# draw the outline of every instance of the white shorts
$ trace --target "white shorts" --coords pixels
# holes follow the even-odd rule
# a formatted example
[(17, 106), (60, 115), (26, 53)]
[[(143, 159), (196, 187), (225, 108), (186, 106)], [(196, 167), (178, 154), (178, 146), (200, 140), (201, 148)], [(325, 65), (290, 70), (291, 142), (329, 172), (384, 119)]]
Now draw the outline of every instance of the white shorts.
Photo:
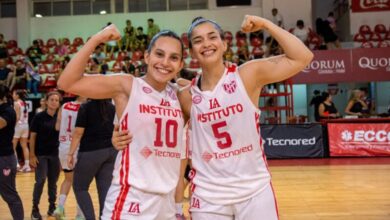
[(124, 185), (123, 188), (117, 184), (112, 184), (107, 194), (104, 206), (103, 214), (100, 220), (132, 220), (130, 219), (145, 220), (157, 219), (166, 220), (176, 220), (175, 213), (176, 213), (174, 196), (176, 191), (174, 190), (167, 194), (153, 194), (138, 190), (131, 186), (125, 187)]
[(28, 124), (16, 124), (15, 129), (14, 138), (28, 138), (29, 134), (29, 128)]
[(240, 203), (229, 205), (217, 205), (209, 203), (203, 200), (195, 195), (192, 195), (190, 207), (191, 219), (194, 220), (255, 220), (263, 219), (268, 220), (278, 220), (278, 214), (277, 205), (274, 194), (273, 189), (270, 183), (264, 190), (253, 197), (247, 200)]
[[(59, 159), (61, 164), (61, 168), (64, 170), (72, 171), (74, 168), (71, 169), (68, 167), (67, 158), (69, 152), (70, 146), (64, 144), (60, 144), (59, 149)], [(73, 156), (74, 158), (74, 166), (77, 162), (77, 158), (78, 150), (76, 150)]]

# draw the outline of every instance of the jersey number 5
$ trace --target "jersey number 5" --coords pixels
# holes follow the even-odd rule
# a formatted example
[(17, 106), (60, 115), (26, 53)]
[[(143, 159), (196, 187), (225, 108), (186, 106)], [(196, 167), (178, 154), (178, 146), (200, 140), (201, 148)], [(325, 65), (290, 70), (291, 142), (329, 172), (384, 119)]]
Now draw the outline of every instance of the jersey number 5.
[[(178, 125), (177, 121), (173, 120), (167, 120), (165, 124), (165, 143), (167, 147), (171, 148), (175, 148), (177, 144), (177, 137)], [(161, 147), (163, 146), (162, 135), (162, 129), (163, 123), (161, 118), (155, 118), (155, 122), (157, 127), (156, 130), (156, 137), (154, 143), (155, 147)]]
[(221, 139), (217, 141), (217, 146), (221, 149), (223, 149), (231, 147), (232, 143), (232, 140), (230, 134), (226, 131), (220, 131), (220, 129), (227, 126), (227, 125), (226, 121), (222, 121), (211, 125), (214, 136), (218, 139)]

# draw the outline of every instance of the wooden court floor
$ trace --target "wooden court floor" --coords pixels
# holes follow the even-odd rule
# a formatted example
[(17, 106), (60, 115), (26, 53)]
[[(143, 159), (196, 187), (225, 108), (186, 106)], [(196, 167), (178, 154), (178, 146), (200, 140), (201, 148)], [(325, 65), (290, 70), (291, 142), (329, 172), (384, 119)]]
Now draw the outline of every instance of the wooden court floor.
[[(270, 160), (269, 163), (273, 179), (273, 184), (278, 202), (280, 219), (283, 220), (390, 220), (390, 157), (385, 158), (375, 158), (325, 159), (285, 160)], [(33, 173), (18, 173), (17, 178), (17, 188), (22, 198), (24, 206), (25, 219), (30, 219), (32, 192), (34, 181), (34, 177)], [(73, 195), (69, 196), (65, 209), (68, 217), (67, 219), (74, 219), (75, 213), (75, 199)], [(3, 200), (0, 200), (0, 220), (6, 220), (11, 219), (7, 206)], [(47, 192), (45, 187), (40, 206), (41, 213), (45, 214), (47, 210)], [(90, 190), (94, 201), (95, 211), (98, 206), (95, 184), (93, 184)], [(184, 206), (188, 209), (188, 201)]]

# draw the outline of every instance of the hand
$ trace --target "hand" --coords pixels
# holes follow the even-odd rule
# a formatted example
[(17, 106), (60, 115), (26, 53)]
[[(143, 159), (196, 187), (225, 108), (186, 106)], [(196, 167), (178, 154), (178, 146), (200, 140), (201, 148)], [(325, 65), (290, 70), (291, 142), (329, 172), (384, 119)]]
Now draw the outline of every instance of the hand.
[(183, 78), (178, 78), (176, 81), (176, 82), (180, 89), (181, 88), (185, 87), (190, 84), (191, 84), (191, 81)]
[(115, 125), (113, 134), (112, 139), (112, 143), (115, 149), (118, 150), (122, 150), (126, 148), (132, 141), (133, 136), (132, 136), (128, 130), (120, 131), (119, 130), (119, 125)]
[(243, 21), (241, 26), (241, 30), (246, 33), (253, 32), (263, 29), (264, 29), (265, 24), (268, 20), (265, 19), (257, 16), (247, 15), (245, 15), (245, 17)]
[(96, 34), (95, 33), (94, 38), (99, 39), (97, 40), (101, 43), (105, 43), (109, 41), (116, 40), (120, 40), (121, 38), (120, 32), (114, 24), (112, 24), (106, 27), (102, 30)]
[(67, 157), (67, 163), (69, 168), (72, 169), (74, 168), (74, 159), (73, 154), (68, 154)]
[(31, 155), (30, 158), (30, 162), (29, 162), (31, 167), (32, 167), (36, 168), (39, 163), (39, 162), (36, 156), (35, 155)]

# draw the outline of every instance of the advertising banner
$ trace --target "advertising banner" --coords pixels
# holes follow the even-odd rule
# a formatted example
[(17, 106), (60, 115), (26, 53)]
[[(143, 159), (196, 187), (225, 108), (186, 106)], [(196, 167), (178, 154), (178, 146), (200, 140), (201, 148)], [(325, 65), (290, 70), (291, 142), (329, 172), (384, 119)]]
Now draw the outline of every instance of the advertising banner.
[(328, 123), (329, 148), (330, 152), (330, 156), (390, 156), (390, 124), (388, 123)]
[(317, 51), (313, 51), (314, 57), (310, 64), (300, 73), (294, 76), (292, 80), (294, 84), (319, 83), (330, 83), (353, 82), (382, 81), (390, 81), (390, 50), (387, 48), (355, 48), (353, 49), (327, 50)]
[(324, 153), (322, 127), (320, 124), (284, 124), (280, 125), (261, 125), (261, 133), (264, 143), (264, 148), (267, 158), (302, 158), (306, 157), (308, 158), (323, 157)]
[(352, 12), (371, 12), (386, 11), (390, 10), (390, 0), (352, 0), (351, 2), (351, 6)]

